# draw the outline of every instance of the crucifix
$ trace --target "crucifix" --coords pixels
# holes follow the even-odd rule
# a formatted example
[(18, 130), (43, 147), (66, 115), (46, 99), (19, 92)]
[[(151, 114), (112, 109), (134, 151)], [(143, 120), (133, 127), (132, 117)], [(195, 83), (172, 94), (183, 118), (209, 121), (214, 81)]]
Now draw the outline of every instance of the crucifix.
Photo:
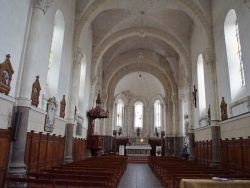
[(193, 100), (194, 107), (196, 108), (196, 96), (197, 90), (194, 84), (194, 91), (192, 92)]

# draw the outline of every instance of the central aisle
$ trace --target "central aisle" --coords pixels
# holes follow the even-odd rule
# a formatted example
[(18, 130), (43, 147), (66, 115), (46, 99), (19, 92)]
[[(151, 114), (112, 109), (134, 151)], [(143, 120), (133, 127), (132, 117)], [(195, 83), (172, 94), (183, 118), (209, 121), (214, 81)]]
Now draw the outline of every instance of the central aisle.
[(163, 188), (163, 187), (160, 182), (155, 176), (148, 165), (149, 164), (136, 164), (132, 163), (134, 164), (129, 164), (128, 163), (127, 168), (119, 183), (118, 188)]

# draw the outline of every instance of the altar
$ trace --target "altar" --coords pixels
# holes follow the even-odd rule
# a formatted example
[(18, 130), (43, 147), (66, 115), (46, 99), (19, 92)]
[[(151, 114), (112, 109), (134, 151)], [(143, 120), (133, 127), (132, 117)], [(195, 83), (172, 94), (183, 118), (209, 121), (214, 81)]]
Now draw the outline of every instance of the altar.
[(129, 156), (150, 156), (150, 152), (152, 148), (150, 145), (129, 145), (131, 146), (127, 146), (125, 147), (126, 151), (126, 155)]

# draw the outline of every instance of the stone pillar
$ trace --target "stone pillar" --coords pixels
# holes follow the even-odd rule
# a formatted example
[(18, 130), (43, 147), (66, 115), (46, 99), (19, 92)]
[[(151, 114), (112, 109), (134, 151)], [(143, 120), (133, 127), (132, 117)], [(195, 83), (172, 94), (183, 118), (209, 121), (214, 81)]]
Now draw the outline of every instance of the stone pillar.
[(124, 134), (126, 135), (123, 135), (128, 137), (129, 135), (129, 128), (128, 121), (129, 123), (128, 118), (128, 107), (125, 103), (124, 108)]
[(167, 114), (168, 112), (168, 117), (169, 121), (168, 119), (167, 135), (172, 136), (173, 136), (174, 131), (173, 128), (173, 103), (171, 99), (171, 97), (169, 97), (168, 100), (168, 107)]
[(65, 151), (64, 163), (68, 163), (73, 161), (72, 152), (73, 137), (74, 125), (76, 124), (75, 119), (75, 109), (76, 111), (78, 106), (79, 90), (80, 77), (81, 65), (81, 61), (83, 57), (83, 54), (80, 49), (76, 49), (74, 52), (73, 65), (72, 79), (71, 86), (70, 99), (69, 104), (69, 108), (68, 121), (66, 125), (66, 136)]
[(220, 127), (216, 125), (214, 127), (212, 124), (211, 128), (212, 140), (212, 161), (210, 165), (211, 166), (215, 166), (215, 167), (220, 165)]
[(188, 122), (188, 129), (189, 147), (189, 161), (193, 161), (195, 160), (194, 151), (195, 136), (194, 133), (194, 121), (193, 116), (194, 108), (193, 104), (192, 95), (191, 96), (192, 90), (191, 79), (190, 77), (186, 77), (185, 81), (186, 99), (187, 104), (188, 108), (188, 118), (187, 116)]
[[(47, 1), (49, 0), (33, 0), (33, 10), (30, 24), (29, 29), (29, 33), (27, 41), (26, 55), (24, 59), (23, 69), (17, 101), (17, 108), (16, 110), (21, 112), (22, 114), (21, 120), (19, 126), (17, 140), (13, 142), (12, 152), (11, 154), (11, 158), (8, 171), (8, 176), (13, 177), (17, 177), (21, 178), (26, 177), (26, 166), (24, 162), (25, 157), (25, 153), (27, 134), (28, 125), (29, 113), (31, 106), (31, 101), (30, 97), (31, 95), (32, 85), (36, 78), (37, 74), (35, 70), (37, 69), (37, 65), (35, 59), (40, 58), (36, 56), (41, 48), (39, 40), (40, 41), (42, 37), (38, 37), (41, 27), (40, 20), (44, 19), (43, 17), (46, 11), (50, 6), (53, 0)], [(26, 187), (25, 183), (18, 183), (19, 184), (14, 186), (18, 187)]]
[(194, 151), (194, 142), (195, 144), (194, 134), (191, 129), (188, 134), (189, 140), (189, 161), (194, 161), (195, 160)]
[(220, 132), (218, 121), (218, 108), (217, 93), (216, 86), (217, 86), (214, 61), (214, 49), (207, 48), (203, 53), (203, 59), (206, 64), (205, 72), (206, 88), (209, 88), (205, 91), (208, 91), (208, 98), (207, 96), (210, 105), (211, 119), (211, 126), (212, 146), (212, 160), (211, 165), (214, 166), (219, 166), (220, 164), (220, 150), (219, 143), (220, 136), (219, 130)]
[[(27, 177), (26, 172), (26, 166), (24, 162), (25, 154), (26, 143), (27, 133), (28, 122), (29, 112), (30, 108), (25, 106), (18, 106), (16, 111), (20, 111), (22, 113), (21, 120), (17, 134), (17, 140), (13, 142), (13, 145), (11, 158), (11, 162), (9, 166), (9, 168), (8, 175), (12, 177), (24, 178)], [(21, 187), (22, 187), (22, 185), (18, 185)]]
[(179, 120), (180, 118), (179, 125), (177, 130), (177, 134), (180, 136), (184, 136), (184, 134), (183, 127), (185, 126), (184, 123), (184, 110), (183, 106), (185, 101), (185, 95), (179, 95)]
[(66, 135), (65, 148), (65, 152), (64, 163), (66, 164), (72, 162), (73, 162), (72, 150), (73, 146), (73, 135), (74, 125), (76, 124), (69, 124), (69, 122), (66, 126), (66, 133), (65, 137)]

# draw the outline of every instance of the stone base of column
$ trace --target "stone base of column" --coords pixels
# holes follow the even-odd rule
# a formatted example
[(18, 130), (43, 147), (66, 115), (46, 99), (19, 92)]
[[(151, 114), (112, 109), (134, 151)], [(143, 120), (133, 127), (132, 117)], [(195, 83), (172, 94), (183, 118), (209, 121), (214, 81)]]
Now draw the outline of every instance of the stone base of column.
[(73, 160), (72, 156), (65, 156), (64, 160), (64, 164), (72, 163), (73, 161)]
[(91, 151), (88, 147), (86, 150), (86, 158), (91, 158), (92, 156)]
[(189, 156), (188, 159), (188, 161), (194, 162), (195, 161), (195, 157), (193, 156)]
[[(11, 163), (10, 167), (9, 165), (8, 175), (9, 177), (18, 178), (27, 178), (26, 167), (27, 166), (23, 163)], [(10, 187), (26, 188), (27, 187), (27, 183), (21, 182), (17, 182), (15, 183), (11, 183)]]
[(220, 167), (220, 161), (210, 161), (212, 162), (208, 165), (211, 167)]
[(211, 126), (212, 143), (212, 161), (210, 165), (211, 166), (216, 167), (220, 166), (220, 127), (218, 126)]
[(65, 142), (66, 146), (65, 149), (66, 153), (65, 151), (64, 164), (65, 164), (73, 162), (72, 152), (73, 144), (73, 136), (74, 124), (66, 124), (66, 144)]

